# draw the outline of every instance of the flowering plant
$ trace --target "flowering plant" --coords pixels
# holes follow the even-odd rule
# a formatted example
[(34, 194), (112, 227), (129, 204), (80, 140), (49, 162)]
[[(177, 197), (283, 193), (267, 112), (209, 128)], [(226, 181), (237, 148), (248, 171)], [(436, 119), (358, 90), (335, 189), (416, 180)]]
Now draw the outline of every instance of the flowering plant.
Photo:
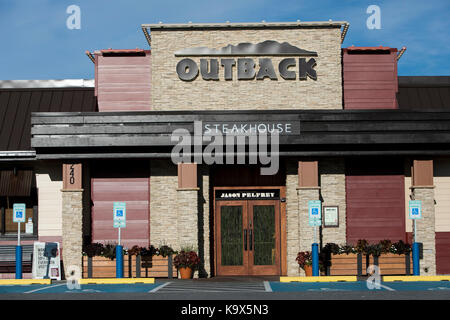
[(195, 251), (183, 251), (183, 249), (180, 253), (175, 256), (174, 261), (174, 266), (177, 268), (184, 268), (188, 267), (194, 269), (199, 266), (200, 260), (200, 259)]
[(305, 265), (312, 265), (312, 256), (310, 251), (307, 251), (303, 252), (298, 252), (298, 254), (296, 260), (301, 268), (304, 269)]

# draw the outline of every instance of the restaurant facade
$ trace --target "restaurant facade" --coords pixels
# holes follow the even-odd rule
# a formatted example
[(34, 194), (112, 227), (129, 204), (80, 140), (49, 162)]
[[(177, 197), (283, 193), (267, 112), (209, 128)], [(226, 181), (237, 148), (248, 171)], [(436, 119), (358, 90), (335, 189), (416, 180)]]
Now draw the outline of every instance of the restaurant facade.
[[(408, 210), (408, 200), (421, 200), (423, 218), (417, 222), (416, 237), (423, 245), (421, 275), (450, 274), (450, 77), (398, 77), (396, 64), (405, 50), (387, 47), (341, 47), (349, 26), (345, 21), (321, 22), (184, 24), (152, 24), (141, 27), (151, 49), (106, 49), (86, 53), (93, 63), (96, 78), (92, 81), (3, 81), (0, 90), (1, 121), (0, 196), (2, 211), (1, 245), (14, 245), (14, 231), (8, 216), (14, 201), (25, 201), (36, 229), (22, 241), (56, 241), (61, 243), (64, 266), (81, 266), (83, 244), (117, 242), (117, 232), (112, 223), (113, 202), (126, 202), (127, 222), (121, 233), (123, 247), (171, 245), (176, 251), (185, 246), (196, 246), (202, 262), (196, 277), (224, 276), (303, 275), (296, 261), (297, 252), (310, 250), (314, 239), (323, 247), (326, 243), (354, 244), (361, 238), (373, 243), (383, 240), (412, 242), (413, 230)], [(326, 215), (316, 235), (309, 224), (308, 202), (312, 200), (319, 200)]]

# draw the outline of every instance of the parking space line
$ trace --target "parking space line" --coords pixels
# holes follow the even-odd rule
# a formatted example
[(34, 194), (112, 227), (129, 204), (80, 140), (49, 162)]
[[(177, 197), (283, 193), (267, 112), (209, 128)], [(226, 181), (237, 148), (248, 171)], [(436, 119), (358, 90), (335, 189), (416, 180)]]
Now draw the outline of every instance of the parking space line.
[(272, 292), (272, 289), (269, 282), (268, 281), (264, 281), (264, 287), (266, 292)]
[(149, 291), (149, 293), (153, 293), (156, 292), (162, 288), (172, 283), (173, 282), (167, 282)]
[(51, 286), (49, 286), (45, 287), (32, 290), (24, 292), (25, 294), (29, 293), (33, 293), (39, 291), (48, 289), (57, 287), (65, 285), (64, 286), (68, 285), (65, 283), (63, 284), (59, 284)]

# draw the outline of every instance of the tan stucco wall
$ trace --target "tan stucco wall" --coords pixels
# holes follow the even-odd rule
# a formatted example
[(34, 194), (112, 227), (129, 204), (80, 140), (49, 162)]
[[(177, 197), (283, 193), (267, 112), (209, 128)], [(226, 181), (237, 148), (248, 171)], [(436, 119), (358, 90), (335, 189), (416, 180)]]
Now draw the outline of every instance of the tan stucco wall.
[[(152, 70), (152, 90), (151, 94), (152, 110), (203, 110), (272, 109), (342, 109), (341, 64), (341, 33), (340, 28), (331, 28), (310, 29), (306, 28), (294, 29), (217, 30), (162, 31), (158, 29), (151, 30)], [(205, 47), (219, 49), (229, 44), (234, 45), (245, 42), (256, 44), (266, 40), (272, 40), (280, 42), (287, 42), (302, 49), (318, 52), (318, 56), (314, 57), (317, 62), (315, 69), (317, 73), (317, 80), (298, 80), (298, 57), (296, 57), (297, 64), (296, 68), (291, 68), (297, 72), (297, 80), (285, 80), (279, 76), (278, 64), (284, 57), (271, 57), (278, 80), (237, 80), (237, 68), (233, 66), (233, 80), (229, 81), (224, 80), (224, 68), (219, 65), (219, 81), (209, 81), (203, 80), (200, 74), (195, 80), (188, 82), (180, 80), (176, 72), (176, 64), (185, 57), (175, 57), (174, 52), (183, 49), (203, 46)], [(199, 65), (200, 57), (189, 57)], [(256, 61), (258, 71), (258, 62), (260, 57), (251, 57)], [(237, 64), (237, 57), (224, 57), (235, 59)], [(220, 60), (221, 57), (213, 57)]]
[(38, 220), (38, 233), (39, 237), (58, 236), (62, 236), (62, 195), (61, 190), (63, 186), (62, 179), (62, 165), (49, 165), (43, 164), (35, 169), (36, 173), (36, 183), (38, 190), (38, 201), (39, 207)]

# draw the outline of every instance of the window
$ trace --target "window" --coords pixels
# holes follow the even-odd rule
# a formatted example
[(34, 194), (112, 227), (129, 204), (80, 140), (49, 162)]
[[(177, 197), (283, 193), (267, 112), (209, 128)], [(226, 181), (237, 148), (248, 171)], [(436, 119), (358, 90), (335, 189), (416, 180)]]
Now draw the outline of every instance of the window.
[[(35, 181), (33, 171), (28, 169), (20, 169), (14, 168), (12, 169), (0, 169), (0, 237), (6, 238), (13, 237), (17, 237), (18, 229), (18, 223), (13, 222), (13, 207), (14, 203), (24, 203), (26, 206), (25, 218), (26, 223), (20, 223), (21, 237), (37, 237), (38, 208), (37, 204), (37, 190), (35, 186)], [(28, 222), (32, 222), (33, 226), (30, 224), (27, 225)]]

